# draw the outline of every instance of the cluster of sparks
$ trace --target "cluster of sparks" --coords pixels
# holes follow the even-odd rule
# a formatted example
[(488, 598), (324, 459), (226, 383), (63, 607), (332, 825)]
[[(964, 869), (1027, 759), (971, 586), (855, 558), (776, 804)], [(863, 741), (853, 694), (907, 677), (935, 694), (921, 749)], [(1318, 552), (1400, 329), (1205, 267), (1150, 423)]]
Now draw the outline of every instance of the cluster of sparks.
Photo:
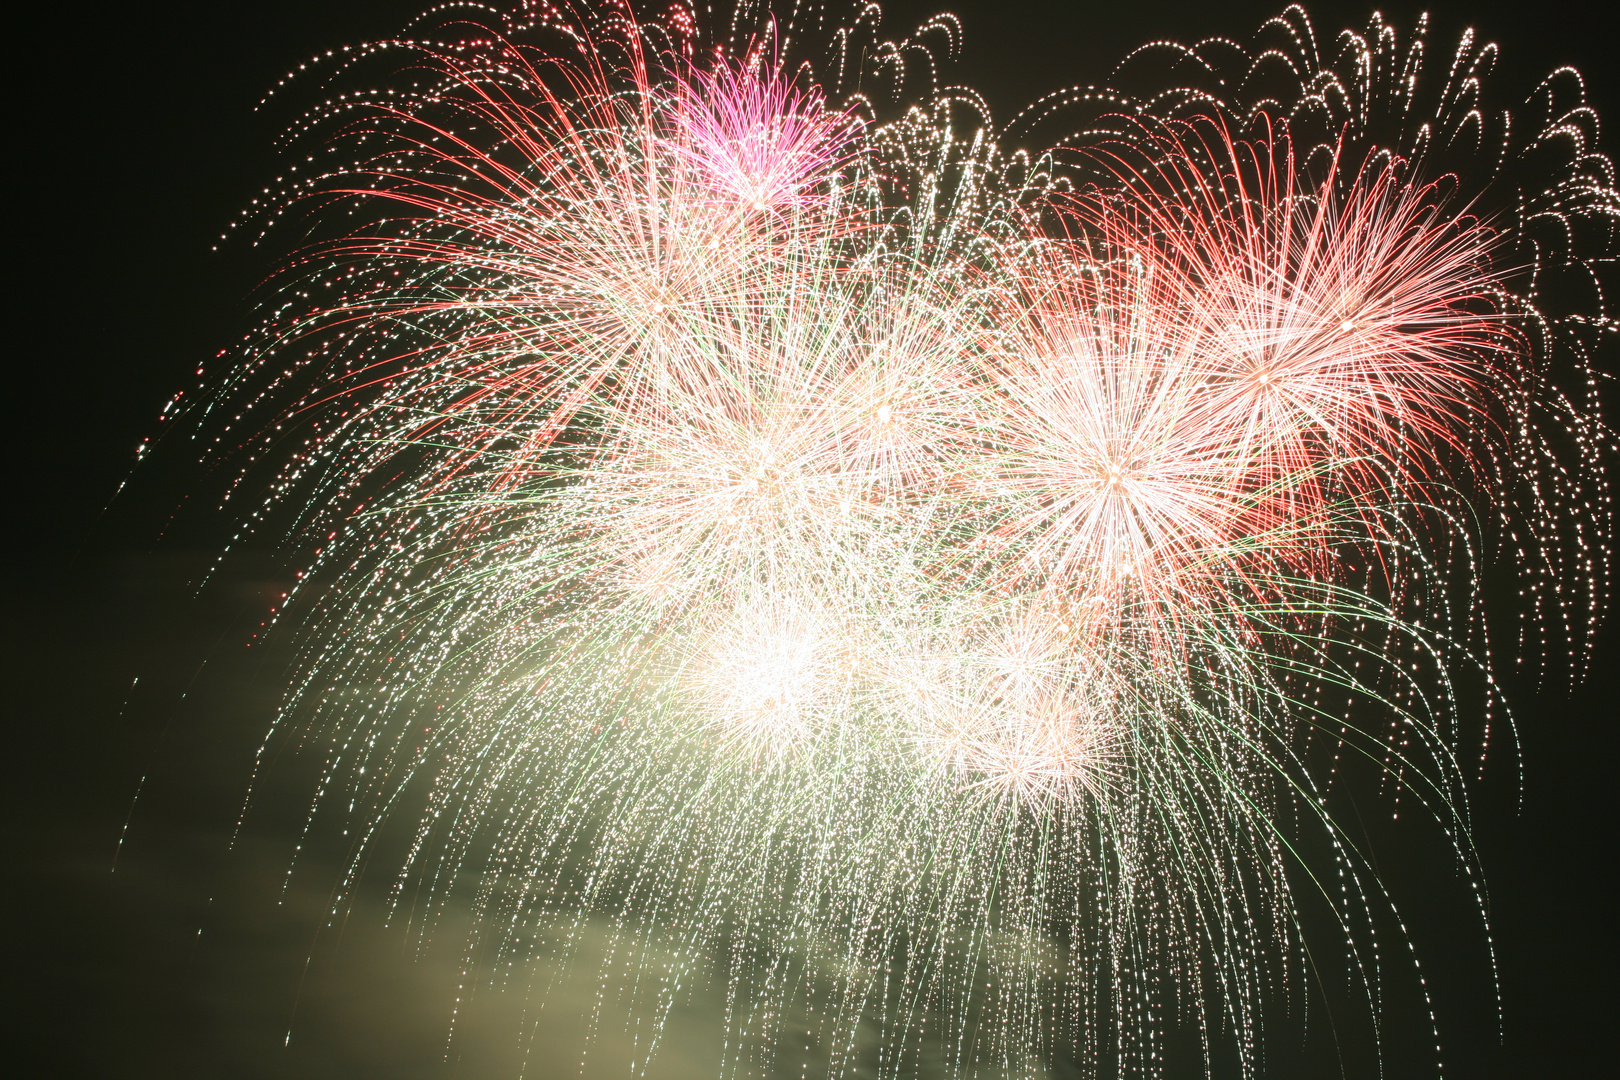
[[(288, 507), (311, 554), (300, 576), (299, 679), (279, 723), (320, 735), (326, 760), (311, 821), (338, 816), (354, 841), (347, 897), (391, 816), (418, 820), (394, 894), (470, 895), (483, 913), (477, 955), (521, 955), (524, 928), (605, 921), (646, 968), (636, 991), (656, 1018), (701, 984), (725, 988), (731, 1073), (766, 1073), (808, 1038), (826, 1074), (899, 1074), (932, 1059), (949, 1075), (1019, 1073), (1062, 1053), (1081, 1067), (1155, 1074), (1178, 1016), (1255, 1071), (1264, 1006), (1296, 994), (1301, 882), (1334, 913), (1376, 1015), (1380, 884), (1330, 812), (1319, 752), (1364, 760), (1439, 819), (1463, 866), (1472, 867), (1451, 672), (1488, 669), (1488, 636), (1476, 604), (1481, 520), (1497, 520), (1578, 646), (1602, 607), (1607, 509), (1594, 398), (1563, 395), (1547, 358), (1572, 354), (1604, 318), (1539, 306), (1545, 276), (1593, 262), (1586, 249), (1537, 247), (1536, 220), (1607, 228), (1620, 204), (1574, 108), (1548, 118), (1577, 147), (1513, 221), (1414, 164), (1442, 137), (1485, 124), (1441, 111), (1415, 146), (1377, 139), (1387, 62), (1334, 89), (1300, 12), (1276, 22), (1300, 53), (1293, 111), (1188, 89), (1152, 105), (1112, 92), (1068, 95), (1109, 108), (1055, 152), (1005, 154), (962, 90), (918, 93), (904, 60), (932, 36), (955, 47), (948, 17), (903, 43), (857, 43), (865, 14), (814, 64), (799, 31), (825, 14), (738, 12), (732, 44), (710, 44), (685, 8), (643, 20), (621, 5), (577, 12), (535, 5), (487, 29), (383, 42), (328, 59), (347, 73), (406, 55), (409, 86), (339, 94), (294, 126), (291, 145), (315, 148), (258, 209), (269, 223), (303, 214), (312, 239), (289, 260), (266, 323), (197, 410), (219, 446), (259, 415), (234, 491), (268, 485), (262, 520)], [(1298, 861), (1303, 828), (1319, 831), (1329, 872)], [(1349, 36), (1346, 53), (1386, 60), (1392, 43)], [(1328, 138), (1306, 138), (1333, 101)]]

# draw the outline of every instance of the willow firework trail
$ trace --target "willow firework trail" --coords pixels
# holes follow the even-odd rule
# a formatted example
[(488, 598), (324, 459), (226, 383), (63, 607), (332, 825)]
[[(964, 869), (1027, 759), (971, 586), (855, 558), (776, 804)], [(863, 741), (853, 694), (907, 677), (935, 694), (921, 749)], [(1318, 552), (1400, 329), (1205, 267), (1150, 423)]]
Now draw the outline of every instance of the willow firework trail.
[[(1384, 889), (1332, 815), (1327, 789), (1342, 757), (1370, 760), (1399, 796), (1425, 805), (1473, 873), (1453, 679), (1473, 670), (1498, 708), (1476, 596), (1484, 516), (1513, 535), (1540, 610), (1580, 651), (1607, 593), (1605, 440), (1586, 364), (1606, 314), (1543, 305), (1546, 275), (1595, 273), (1620, 201), (1589, 146), (1534, 169), (1432, 162), (1469, 88), (1469, 39), (1428, 123), (1412, 111), (1431, 81), (1410, 49), (1403, 81), (1386, 79), (1391, 36), (1344, 37), (1347, 60), (1324, 63), (1298, 9), (1266, 28), (1289, 32), (1297, 87), (1263, 106), (1194, 86), (1056, 95), (999, 132), (962, 91), (941, 92), (905, 60), (956, 25), (942, 16), (902, 43), (878, 41), (869, 16), (826, 36), (819, 7), (772, 17), (745, 5), (720, 38), (679, 5), (654, 18), (613, 3), (598, 10), (524, 6), (485, 29), (454, 22), (334, 57), (339, 92), (292, 126), (288, 146), (320, 148), (257, 217), (267, 229), (295, 216), (309, 239), (289, 257), (265, 322), (190, 413), (259, 519), (285, 520), (309, 557), (294, 602), (298, 676), (270, 741), (298, 728), (330, 745), (309, 827), (336, 815), (359, 840), (338, 895), (344, 906), (395, 807), (426, 800), (393, 895), (472, 896), (483, 918), (469, 954), (518, 957), (526, 927), (606, 923), (646, 965), (632, 1000), (652, 1015), (642, 1059), (695, 985), (727, 995), (729, 1075), (788, 1067), (807, 1030), (826, 1075), (1025, 1072), (1063, 1054), (1089, 1072), (1159, 1073), (1170, 1029), (1190, 1019), (1210, 1054), (1259, 1070), (1261, 1013), (1299, 980), (1302, 889), (1319, 894), (1343, 930), (1347, 976), (1378, 1014)], [(1586, 131), (1579, 103), (1547, 112), (1547, 129)], [(1001, 150), (1064, 122), (1050, 152)], [(1120, 78), (1150, 81), (1151, 56), (1132, 58)], [(1180, 50), (1218, 75), (1215, 49)]]

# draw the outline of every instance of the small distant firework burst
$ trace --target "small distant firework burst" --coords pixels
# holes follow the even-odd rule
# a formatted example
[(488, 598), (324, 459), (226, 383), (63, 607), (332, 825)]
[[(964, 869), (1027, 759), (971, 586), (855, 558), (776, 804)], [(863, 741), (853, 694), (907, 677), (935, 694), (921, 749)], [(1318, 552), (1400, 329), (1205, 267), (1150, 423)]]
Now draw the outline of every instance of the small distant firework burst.
[[(1157, 46), (1123, 66), (1117, 91), (1064, 91), (998, 130), (963, 91), (940, 92), (919, 55), (958, 42), (949, 16), (898, 43), (879, 40), (869, 11), (837, 34), (821, 9), (739, 10), (719, 38), (684, 7), (637, 15), (621, 3), (594, 9), (527, 5), (483, 28), (453, 21), (323, 59), (339, 87), (288, 133), (304, 159), (255, 210), (266, 227), (297, 216), (308, 239), (289, 259), (265, 323), (192, 414), (240, 467), (233, 497), (268, 488), (254, 521), (287, 510), (310, 553), (297, 594), (298, 678), (277, 727), (299, 726), (330, 745), (311, 820), (338, 814), (359, 840), (339, 896), (350, 895), (389, 815), (423, 806), (394, 895), (471, 896), (481, 913), (479, 955), (521, 956), (522, 926), (606, 922), (634, 954), (679, 957), (643, 972), (641, 1057), (656, 1053), (663, 1018), (699, 985), (727, 995), (727, 1075), (767, 1074), (809, 1039), (825, 1074), (1020, 1075), (1059, 1054), (1089, 1074), (1158, 1075), (1170, 1027), (1193, 1023), (1210, 1054), (1259, 1070), (1263, 1008), (1300, 993), (1300, 904), (1325, 903), (1343, 928), (1351, 980), (1377, 1014), (1381, 886), (1331, 814), (1326, 792), (1341, 757), (1365, 759), (1440, 821), (1462, 867), (1473, 866), (1452, 675), (1473, 668), (1498, 711), (1476, 585), (1487, 542), (1517, 555), (1534, 605), (1528, 634), (1550, 626), (1579, 656), (1606, 596), (1608, 503), (1590, 351), (1608, 327), (1595, 274), (1620, 205), (1576, 79), (1551, 78), (1514, 131), (1476, 101), (1489, 50), (1466, 38), (1442, 89), (1382, 23), (1322, 46), (1298, 8), (1267, 25), (1256, 48)], [(1314, 831), (1330, 865), (1317, 875), (1296, 839)]]

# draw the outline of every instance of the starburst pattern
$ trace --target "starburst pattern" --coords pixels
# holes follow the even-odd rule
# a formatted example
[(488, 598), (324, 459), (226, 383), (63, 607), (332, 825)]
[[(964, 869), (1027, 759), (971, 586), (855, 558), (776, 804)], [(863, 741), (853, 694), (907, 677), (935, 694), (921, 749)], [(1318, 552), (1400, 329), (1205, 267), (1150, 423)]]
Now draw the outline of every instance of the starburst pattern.
[[(266, 322), (195, 413), (223, 451), (252, 415), (282, 418), (238, 448), (235, 490), (269, 487), (261, 518), (288, 509), (312, 550), (297, 601), (298, 676), (277, 729), (300, 725), (330, 744), (310, 829), (342, 790), (358, 845), (339, 896), (348, 896), (396, 805), (426, 799), (395, 888), (474, 897), (496, 954), (518, 951), (521, 925), (609, 920), (633, 952), (681, 958), (647, 974), (650, 1054), (669, 1011), (696, 981), (724, 985), (739, 1076), (783, 1063), (789, 1023), (809, 1031), (827, 1075), (904, 1073), (930, 1054), (953, 1076), (1026, 1069), (1057, 1052), (1153, 1075), (1178, 1015), (1257, 1071), (1260, 1017), (1294, 970), (1301, 887), (1319, 892), (1345, 931), (1348, 976), (1378, 1009), (1377, 880), (1325, 799), (1339, 755), (1363, 756), (1439, 820), (1463, 867), (1473, 868), (1451, 678), (1487, 667), (1476, 600), (1479, 504), (1515, 530), (1531, 577), (1579, 562), (1589, 623), (1602, 603), (1607, 518), (1595, 397), (1565, 394), (1551, 373), (1576, 327), (1606, 324), (1602, 311), (1550, 311), (1520, 260), (1544, 218), (1611, 222), (1619, 202), (1588, 150), (1518, 218), (1493, 218), (1427, 167), (1433, 142), (1378, 141), (1389, 91), (1376, 64), (1352, 93), (1303, 44), (1295, 108), (1252, 106), (1197, 89), (1060, 95), (1013, 125), (1020, 132), (1101, 101), (1110, 112), (1045, 154), (1003, 154), (993, 126), (963, 135), (961, 91), (906, 100), (904, 57), (926, 37), (854, 48), (848, 29), (821, 63), (796, 55), (819, 11), (756, 24), (744, 8), (729, 39), (711, 43), (685, 8), (643, 19), (617, 3), (597, 11), (525, 5), (495, 28), (379, 43), (345, 56), (341, 80), (408, 55), (405, 85), (333, 97), (294, 127), (342, 164), (286, 183), (264, 222), (302, 213), (310, 240), (290, 259)], [(1342, 886), (1331, 893), (1295, 839), (1304, 830), (1324, 841)], [(1576, 434), (1574, 457), (1541, 435), (1549, 415)], [(1597, 267), (1591, 252), (1564, 245), (1548, 263)], [(1582, 518), (1572, 554), (1547, 525)], [(1312, 745), (1337, 749), (1325, 775)]]

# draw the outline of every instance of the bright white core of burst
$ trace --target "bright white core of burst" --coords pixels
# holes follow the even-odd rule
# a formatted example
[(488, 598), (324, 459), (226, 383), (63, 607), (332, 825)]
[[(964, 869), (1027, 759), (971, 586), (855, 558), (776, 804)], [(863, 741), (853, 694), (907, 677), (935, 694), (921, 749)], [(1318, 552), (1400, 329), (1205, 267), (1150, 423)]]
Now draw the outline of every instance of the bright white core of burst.
[(825, 695), (827, 671), (819, 633), (795, 620), (755, 616), (742, 619), (714, 642), (700, 674), (710, 720), (725, 741), (745, 746), (757, 753), (774, 754), (813, 734), (812, 714), (818, 701)]

